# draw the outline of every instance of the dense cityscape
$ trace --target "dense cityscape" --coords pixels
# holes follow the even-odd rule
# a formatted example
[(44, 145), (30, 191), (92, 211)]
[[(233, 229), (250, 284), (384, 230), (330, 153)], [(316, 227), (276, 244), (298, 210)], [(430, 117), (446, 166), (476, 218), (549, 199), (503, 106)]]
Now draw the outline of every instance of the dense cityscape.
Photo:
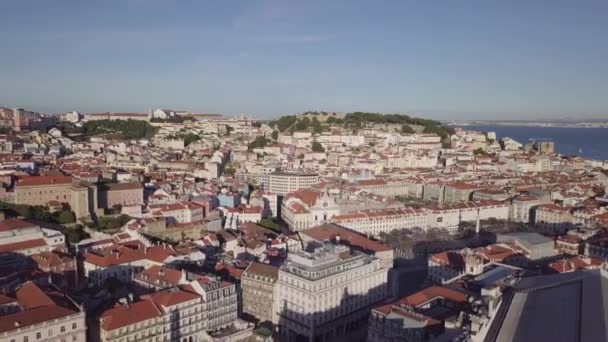
[(58, 341), (153, 341), (320, 341), (601, 341), (607, 339), (608, 231), (608, 162), (555, 153), (555, 142), (546, 140), (520, 141), (494, 133), (447, 126), (438, 121), (398, 114), (310, 111), (269, 120), (159, 108), (135, 113), (82, 113), (75, 111), (53, 115), (1, 106), (0, 110), (0, 342)]

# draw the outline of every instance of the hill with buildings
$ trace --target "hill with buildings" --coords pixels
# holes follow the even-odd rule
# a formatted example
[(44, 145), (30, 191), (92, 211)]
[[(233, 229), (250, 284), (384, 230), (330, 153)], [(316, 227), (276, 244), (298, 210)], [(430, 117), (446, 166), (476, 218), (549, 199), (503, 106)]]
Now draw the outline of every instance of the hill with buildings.
[(319, 134), (323, 132), (341, 128), (351, 131), (355, 133), (362, 129), (381, 125), (390, 127), (399, 132), (405, 134), (418, 133), (433, 133), (442, 137), (442, 140), (447, 140), (452, 132), (452, 129), (438, 121), (428, 119), (413, 117), (402, 114), (390, 114), (359, 112), (354, 112), (345, 114), (332, 112), (312, 112), (308, 111), (297, 115), (284, 116), (276, 120), (269, 122), (270, 126), (283, 133), (292, 133), (298, 131), (307, 131)]

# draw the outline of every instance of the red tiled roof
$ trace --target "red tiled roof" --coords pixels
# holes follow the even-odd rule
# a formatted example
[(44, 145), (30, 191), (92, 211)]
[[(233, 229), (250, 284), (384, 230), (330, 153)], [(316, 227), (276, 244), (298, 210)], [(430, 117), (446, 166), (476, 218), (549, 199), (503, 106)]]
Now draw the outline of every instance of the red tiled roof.
[(38, 238), (40, 239), (35, 239), (19, 242), (8, 244), (0, 245), (0, 252), (12, 252), (25, 250), (37, 247), (46, 246), (46, 241), (42, 238)]
[(356, 183), (361, 186), (372, 185), (382, 185), (386, 184), (386, 181), (382, 179), (368, 179), (366, 180), (360, 180)]
[(400, 302), (406, 304), (414, 306), (418, 306), (423, 304), (434, 298), (443, 298), (453, 302), (462, 303), (466, 302), (466, 295), (463, 293), (446, 287), (438, 286), (432, 286), (422, 290), (400, 300)]
[(137, 279), (153, 284), (158, 285), (162, 282), (163, 284), (178, 285), (182, 275), (181, 271), (173, 269), (160, 266), (153, 266), (136, 275)]
[(37, 225), (20, 219), (12, 218), (11, 219), (4, 220), (6, 221), (0, 223), (0, 231), (7, 231), (26, 228), (32, 227), (36, 227)]
[(430, 260), (444, 266), (449, 266), (453, 268), (460, 269), (464, 268), (465, 263), (463, 255), (457, 252), (453, 251), (445, 251), (443, 252), (437, 253), (430, 256)]
[(325, 224), (319, 226), (307, 229), (300, 232), (300, 234), (305, 234), (316, 240), (320, 241), (333, 240), (339, 237), (341, 241), (347, 242), (352, 246), (375, 252), (389, 251), (391, 248), (381, 243), (367, 238), (349, 229), (333, 224)]
[(578, 257), (574, 257), (572, 258), (567, 258), (550, 263), (548, 267), (555, 272), (559, 273), (563, 273), (568, 272), (585, 269), (589, 269), (598, 268), (602, 264), (602, 260), (597, 258), (593, 258), (585, 259)]
[(200, 298), (198, 294), (191, 292), (184, 291), (176, 288), (169, 289), (154, 293), (145, 297), (149, 297), (152, 300), (158, 305), (165, 307), (169, 307)]
[(16, 185), (16, 187), (49, 185), (71, 184), (73, 180), (72, 177), (66, 176), (57, 176), (27, 176), (20, 178)]
[(3, 305), (11, 303), (15, 303), (17, 302), (16, 299), (12, 298), (0, 293), (0, 305)]
[(48, 306), (35, 308), (27, 311), (22, 311), (12, 314), (2, 316), (0, 320), (0, 333), (10, 331), (40, 323), (57, 319), (71, 315), (77, 312), (53, 304)]
[(36, 284), (30, 281), (27, 281), (18, 289), (15, 295), (19, 303), (27, 310), (56, 304), (36, 285)]
[(247, 268), (245, 272), (246, 275), (254, 274), (269, 277), (276, 280), (278, 277), (278, 267), (273, 266), (256, 262), (252, 262)]
[(162, 245), (158, 245), (145, 248), (139, 241), (135, 241), (135, 246), (134, 248), (130, 247), (134, 242), (133, 241), (120, 245), (114, 245), (104, 249), (100, 249), (93, 253), (86, 253), (84, 256), (84, 261), (102, 267), (109, 267), (145, 259), (158, 262), (162, 262), (170, 256), (175, 255), (175, 251), (170, 246)]
[(121, 328), (135, 323), (140, 322), (161, 316), (162, 313), (152, 300), (143, 300), (130, 304), (127, 306), (121, 306), (107, 310), (100, 316), (100, 328), (106, 331), (109, 331)]
[(33, 255), (32, 254), (32, 258), (37, 265), (38, 263), (38, 267), (56, 267), (61, 265), (65, 263), (69, 263), (75, 260), (71, 257), (62, 253), (54, 251), (43, 251), (43, 252)]

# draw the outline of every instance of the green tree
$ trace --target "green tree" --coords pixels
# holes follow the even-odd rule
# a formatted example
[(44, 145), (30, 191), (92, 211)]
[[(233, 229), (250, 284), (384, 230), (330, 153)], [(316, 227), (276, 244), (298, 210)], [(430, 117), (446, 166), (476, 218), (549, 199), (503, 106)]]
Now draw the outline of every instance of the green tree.
[(482, 147), (478, 148), (473, 151), (474, 155), (487, 155), (486, 151), (482, 148), (480, 148)]
[(312, 144), (312, 151), (317, 152), (325, 152), (325, 150), (321, 144), (315, 141)]
[(274, 231), (279, 232), (281, 231), (277, 222), (277, 221), (276, 217), (271, 218), (264, 218), (257, 224), (263, 227)]
[(62, 224), (72, 223), (76, 221), (76, 217), (74, 213), (70, 210), (63, 210), (61, 211), (56, 213), (55, 219), (57, 223)]
[(184, 145), (187, 146), (191, 144), (192, 143), (196, 142), (201, 139), (199, 138), (201, 137), (196, 134), (192, 133), (187, 133), (187, 134), (182, 136), (182, 138), (184, 141)]
[(264, 148), (270, 141), (270, 140), (263, 136), (258, 136), (252, 142), (248, 144), (248, 149), (251, 150), (255, 149), (256, 148)]
[(320, 134), (323, 130), (322, 126), (321, 126), (320, 122), (316, 116), (312, 118), (311, 124), (313, 128), (313, 132), (317, 134)]
[(414, 129), (409, 125), (402, 125), (401, 132), (403, 134), (411, 134), (415, 133)]
[(156, 132), (157, 128), (152, 126), (146, 121), (133, 120), (129, 119), (130, 120), (102, 120), (88, 121), (83, 124), (82, 131), (83, 135), (88, 137), (92, 136), (109, 134), (110, 135), (115, 135), (119, 138), (124, 139), (134, 139), (151, 138)]
[(122, 227), (131, 219), (128, 215), (123, 214), (116, 217), (104, 216), (99, 218), (96, 226), (98, 230), (103, 231), (109, 230), (112, 231)]
[(276, 141), (277, 139), (278, 141), (278, 138), (279, 132), (276, 130), (274, 130), (271, 134), (272, 139)]
[(311, 125), (311, 120), (307, 117), (305, 117), (301, 119), (295, 124), (295, 130), (298, 131), (302, 131), (307, 130), (310, 125)]
[(225, 168), (223, 174), (230, 177), (234, 176), (236, 172), (236, 169), (230, 166), (229, 166)]
[(270, 126), (276, 126), (279, 131), (282, 132), (284, 131), (297, 121), (297, 117), (295, 116), (283, 116), (277, 120), (270, 123)]
[(82, 225), (79, 224), (75, 226), (68, 228), (64, 231), (64, 233), (68, 242), (73, 243), (77, 243), (85, 239), (90, 238), (90, 234), (87, 233)]

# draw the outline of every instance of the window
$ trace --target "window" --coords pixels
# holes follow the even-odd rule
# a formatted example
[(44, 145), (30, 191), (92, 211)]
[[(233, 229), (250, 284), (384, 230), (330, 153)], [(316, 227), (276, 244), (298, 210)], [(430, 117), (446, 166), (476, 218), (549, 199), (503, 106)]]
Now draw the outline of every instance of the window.
[(41, 333), (37, 332), (39, 333), (36, 333), (36, 339), (40, 339), (41, 337)]
[(64, 333), (66, 329), (65, 330), (65, 326), (61, 326), (60, 330), (62, 334), (63, 333)]
[(72, 328), (74, 331), (77, 327), (77, 324), (75, 323), (72, 324)]

